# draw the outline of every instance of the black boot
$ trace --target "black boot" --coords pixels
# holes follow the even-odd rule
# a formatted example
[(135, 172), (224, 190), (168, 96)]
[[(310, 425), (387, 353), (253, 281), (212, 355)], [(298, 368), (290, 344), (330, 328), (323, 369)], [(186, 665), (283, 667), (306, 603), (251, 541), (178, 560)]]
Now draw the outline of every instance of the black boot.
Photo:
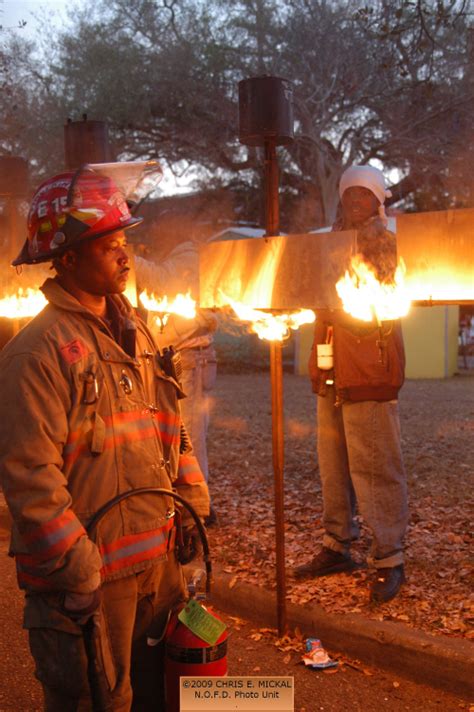
[(358, 566), (351, 557), (349, 553), (342, 553), (323, 547), (319, 553), (309, 562), (298, 567), (293, 571), (296, 578), (316, 577), (330, 575), (342, 572), (352, 571)]
[(371, 601), (376, 603), (387, 602), (396, 596), (401, 586), (405, 581), (404, 568), (403, 564), (390, 568), (382, 568), (377, 570), (375, 579), (372, 585), (371, 594)]
[(210, 507), (210, 512), (208, 516), (204, 518), (204, 525), (208, 528), (214, 526), (218, 524), (218, 520), (216, 512), (212, 505)]

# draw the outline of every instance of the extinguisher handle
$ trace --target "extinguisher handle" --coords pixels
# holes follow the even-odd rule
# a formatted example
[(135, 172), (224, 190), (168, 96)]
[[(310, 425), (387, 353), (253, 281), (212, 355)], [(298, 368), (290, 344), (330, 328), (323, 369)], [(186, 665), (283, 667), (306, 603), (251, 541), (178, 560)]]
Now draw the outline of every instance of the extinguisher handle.
[(191, 597), (198, 597), (198, 592), (200, 588), (203, 577), (206, 576), (206, 572), (202, 568), (194, 571), (190, 581), (188, 583), (188, 591)]

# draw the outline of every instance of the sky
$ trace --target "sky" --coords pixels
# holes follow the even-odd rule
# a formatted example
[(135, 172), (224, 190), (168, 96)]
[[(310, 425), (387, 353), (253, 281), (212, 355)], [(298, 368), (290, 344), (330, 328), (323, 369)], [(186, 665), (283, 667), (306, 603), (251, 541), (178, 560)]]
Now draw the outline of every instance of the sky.
[[(50, 21), (58, 26), (62, 25), (62, 19), (66, 19), (66, 10), (71, 8), (71, 5), (94, 4), (93, 0), (0, 0), (0, 24), (3, 31), (13, 32), (33, 38), (39, 26), (39, 17), (49, 17)], [(165, 195), (192, 192), (190, 181), (193, 177), (192, 171), (177, 181), (169, 169), (165, 168), (163, 180), (160, 185), (161, 193)], [(19, 27), (23, 22), (27, 22), (24, 27)]]
[[(0, 0), (0, 23), (3, 29), (13, 30), (30, 35), (34, 34), (37, 27), (37, 22), (35, 19), (35, 14), (46, 12), (51, 15), (55, 22), (60, 22), (61, 15), (64, 15), (68, 4), (66, 0)], [(19, 29), (19, 23), (24, 21), (26, 22), (26, 27)]]
[[(60, 26), (66, 18), (66, 11), (75, 5), (94, 6), (94, 0), (0, 0), (0, 21), (1, 31), (13, 32), (33, 38), (39, 26), (39, 18), (48, 17), (49, 21)], [(190, 182), (194, 176), (192, 170), (177, 181), (169, 170), (165, 169), (164, 177), (160, 187), (163, 194), (187, 193), (191, 191)], [(399, 178), (398, 171), (387, 176), (389, 183), (396, 182)], [(26, 25), (19, 27), (25, 21)]]

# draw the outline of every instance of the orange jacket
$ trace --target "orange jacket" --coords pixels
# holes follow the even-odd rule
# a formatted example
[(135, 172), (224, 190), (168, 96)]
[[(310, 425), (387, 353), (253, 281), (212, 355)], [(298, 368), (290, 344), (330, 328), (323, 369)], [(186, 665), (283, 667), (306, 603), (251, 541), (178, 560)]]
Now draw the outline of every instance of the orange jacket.
[(5, 497), (13, 518), (11, 549), (16, 558), (19, 585), (26, 590), (42, 592), (67, 590), (84, 594), (96, 588), (101, 579), (118, 578), (143, 569), (167, 554), (173, 526), (174, 499), (153, 495), (129, 498), (111, 510), (100, 523), (94, 542), (87, 536), (85, 528), (96, 511), (114, 496), (135, 488), (150, 486), (174, 489), (193, 505), (201, 517), (210, 511), (207, 487), (192, 452), (180, 456), (180, 418), (178, 398), (182, 395), (176, 383), (162, 372), (155, 357), (155, 346), (146, 325), (137, 320), (125, 297), (110, 297), (120, 313), (130, 347), (125, 352), (104, 323), (69, 294), (52, 278), (41, 287), (50, 304), (4, 348), (0, 356), (0, 421), (0, 475)]
[[(368, 401), (389, 401), (397, 398), (405, 377), (405, 354), (400, 320), (386, 321), (379, 324), (374, 320), (370, 323), (357, 320), (341, 310), (324, 309), (317, 312), (313, 344), (308, 365), (313, 391), (322, 397), (326, 395), (328, 382), (333, 383), (336, 391), (336, 403)], [(357, 250), (376, 273), (378, 279), (382, 281), (393, 278), (397, 263), (397, 249), (395, 236), (377, 216), (369, 219), (357, 232)], [(332, 333), (334, 368), (329, 371), (319, 369), (317, 365), (317, 345), (326, 343)], [(347, 228), (342, 221), (333, 225), (333, 231)]]
[[(327, 390), (327, 381), (333, 382), (336, 392), (336, 403), (368, 401), (388, 401), (398, 398), (398, 393), (404, 382), (405, 356), (400, 320), (382, 322), (380, 326), (376, 324), (362, 322), (354, 319), (340, 310), (318, 310), (313, 342), (308, 365), (313, 392), (325, 397)], [(330, 328), (332, 331), (334, 368), (328, 371), (319, 369), (317, 365), (317, 345), (327, 343)]]

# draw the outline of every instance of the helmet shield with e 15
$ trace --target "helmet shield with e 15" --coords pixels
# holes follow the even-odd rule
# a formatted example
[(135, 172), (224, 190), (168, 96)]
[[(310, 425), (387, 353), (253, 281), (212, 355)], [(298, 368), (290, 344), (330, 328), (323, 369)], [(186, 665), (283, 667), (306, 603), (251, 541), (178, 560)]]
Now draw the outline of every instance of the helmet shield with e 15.
[(28, 235), (22, 250), (12, 264), (17, 265), (50, 261), (82, 242), (98, 238), (142, 223), (142, 218), (134, 217), (130, 211), (128, 200), (135, 202), (151, 187), (155, 188), (162, 175), (159, 165), (154, 161), (137, 163), (91, 164), (83, 166), (76, 173), (70, 172), (57, 175), (45, 181), (35, 193), (29, 211), (27, 225)]

